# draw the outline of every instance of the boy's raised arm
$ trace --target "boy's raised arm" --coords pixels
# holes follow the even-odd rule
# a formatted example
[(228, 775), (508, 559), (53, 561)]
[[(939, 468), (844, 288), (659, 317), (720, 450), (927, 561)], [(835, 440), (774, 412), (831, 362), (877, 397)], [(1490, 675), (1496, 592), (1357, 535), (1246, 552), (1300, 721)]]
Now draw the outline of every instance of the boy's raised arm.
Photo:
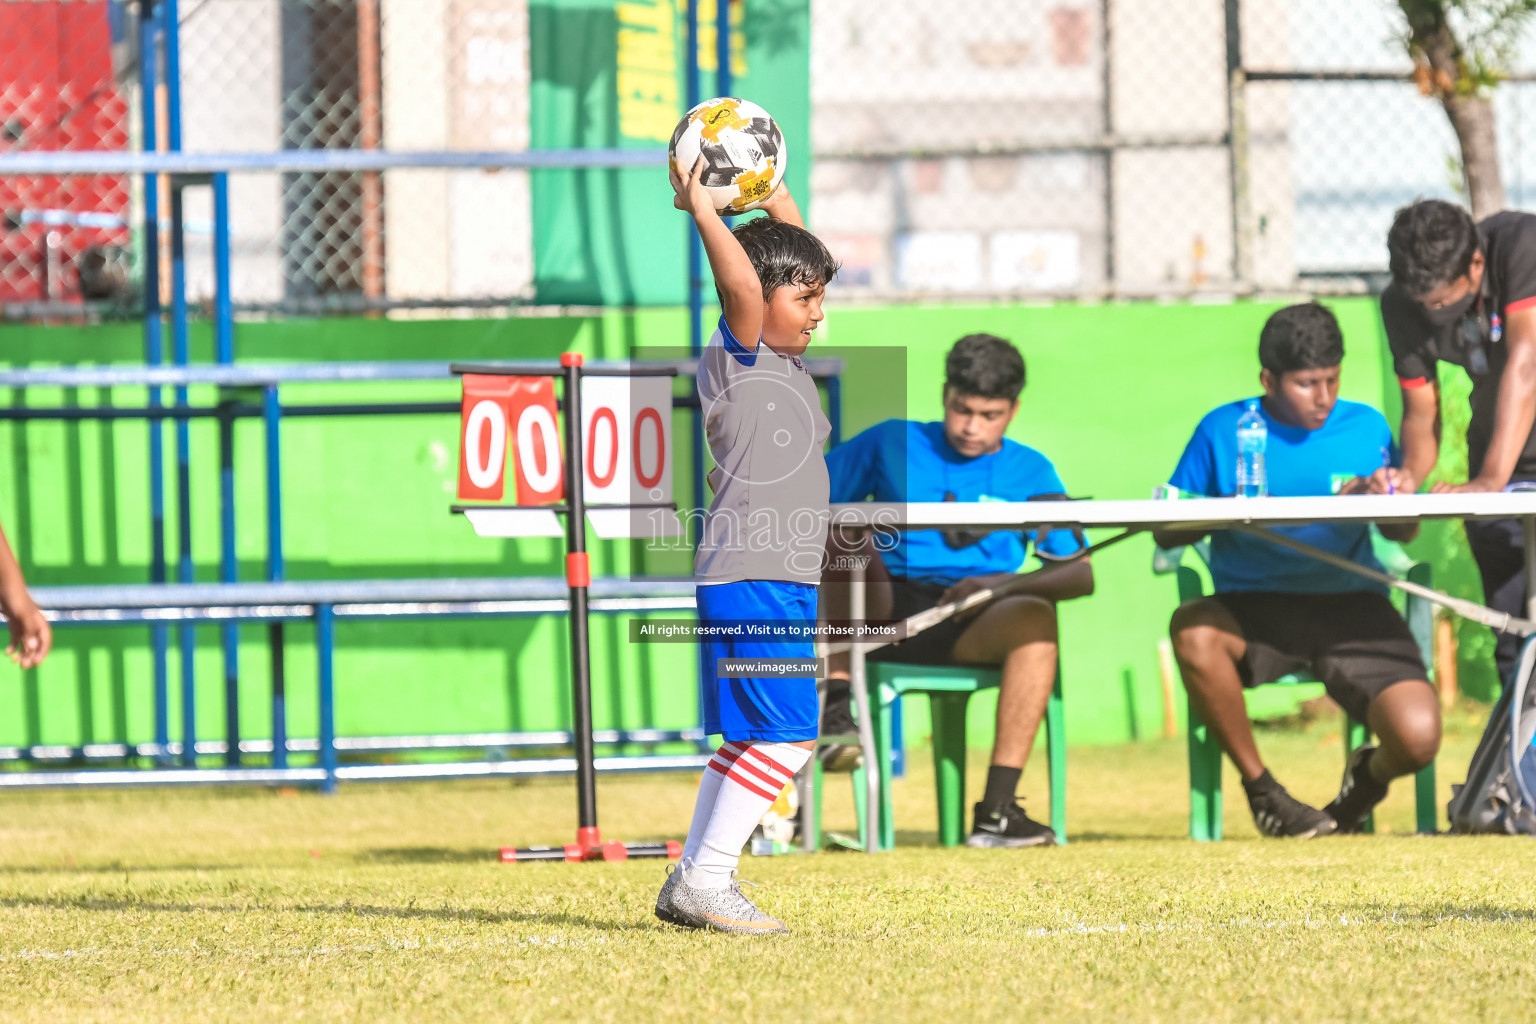
[(697, 225), (722, 303), (724, 318), (732, 333), (743, 347), (755, 352), (761, 337), (765, 303), (760, 280), (745, 252), (714, 208), (712, 198), (702, 185), (701, 180), (705, 162), (702, 155), (692, 171), (684, 174), (676, 170), (670, 171), (670, 180), (675, 193), (674, 206), (690, 215)]
[(768, 201), (761, 207), (770, 219), (790, 224), (797, 227), (806, 228), (803, 218), (796, 202), (792, 196), (787, 181), (782, 181)]

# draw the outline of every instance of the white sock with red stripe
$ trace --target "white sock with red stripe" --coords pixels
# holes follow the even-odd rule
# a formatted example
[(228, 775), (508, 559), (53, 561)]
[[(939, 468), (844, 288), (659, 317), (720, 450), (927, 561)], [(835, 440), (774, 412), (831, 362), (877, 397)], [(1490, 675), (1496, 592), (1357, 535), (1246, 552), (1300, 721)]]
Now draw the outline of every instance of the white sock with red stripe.
[(684, 862), (689, 861), (696, 857), (704, 833), (708, 826), (719, 789), (730, 767), (748, 745), (744, 742), (727, 741), (715, 751), (715, 755), (708, 764), (701, 779), (691, 824), (683, 849), (681, 857)]
[(808, 749), (789, 744), (753, 741), (744, 743), (728, 743), (718, 750), (705, 772), (719, 779), (712, 809), (695, 845), (694, 831), (699, 825), (706, 785), (700, 785), (701, 808), (696, 808), (694, 826), (690, 830), (689, 845), (696, 847), (690, 855), (686, 846), (683, 857), (692, 859), (685, 879), (690, 886), (708, 889), (722, 889), (729, 885), (742, 849), (769, 806), (811, 755)]

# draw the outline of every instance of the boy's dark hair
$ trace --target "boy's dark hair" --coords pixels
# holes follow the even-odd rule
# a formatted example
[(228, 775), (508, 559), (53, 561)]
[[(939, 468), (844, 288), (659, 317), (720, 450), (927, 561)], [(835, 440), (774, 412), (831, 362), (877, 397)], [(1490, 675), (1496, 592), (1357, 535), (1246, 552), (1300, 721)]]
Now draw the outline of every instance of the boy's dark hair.
[(764, 216), (743, 222), (731, 231), (744, 250), (759, 278), (765, 302), (770, 300), (776, 289), (788, 286), (829, 285), (841, 267), (822, 241), (806, 229)]
[(1022, 355), (1010, 342), (995, 335), (980, 333), (964, 336), (955, 343), (947, 355), (945, 387), (962, 394), (985, 398), (1017, 399), (1026, 383), (1026, 369)]
[(1344, 353), (1342, 333), (1334, 314), (1316, 301), (1284, 307), (1270, 316), (1262, 329), (1259, 344), (1259, 361), (1264, 368), (1277, 375), (1300, 370), (1330, 368), (1341, 364)]
[(1414, 299), (1466, 274), (1480, 245), (1479, 233), (1471, 215), (1461, 206), (1441, 200), (1419, 200), (1397, 211), (1388, 234), (1389, 263), (1392, 279)]

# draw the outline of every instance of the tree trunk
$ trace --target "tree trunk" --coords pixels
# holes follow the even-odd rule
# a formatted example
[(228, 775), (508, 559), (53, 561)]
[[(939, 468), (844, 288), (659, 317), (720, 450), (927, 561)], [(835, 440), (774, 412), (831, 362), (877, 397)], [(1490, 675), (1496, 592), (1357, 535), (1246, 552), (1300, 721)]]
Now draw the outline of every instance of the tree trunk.
[(1491, 99), (1475, 90), (1462, 87), (1465, 71), (1461, 49), (1444, 17), (1440, 4), (1422, 5), (1404, 3), (1403, 7), (1409, 18), (1412, 39), (1428, 66), (1419, 77), (1421, 90), (1439, 99), (1457, 136), (1473, 217), (1478, 220), (1503, 210), (1505, 195), (1498, 160), (1494, 115)]
[(1448, 96), (1441, 99), (1459, 142), (1473, 216), (1477, 221), (1499, 212), (1505, 208), (1505, 195), (1498, 160), (1493, 106), (1489, 98), (1481, 96)]

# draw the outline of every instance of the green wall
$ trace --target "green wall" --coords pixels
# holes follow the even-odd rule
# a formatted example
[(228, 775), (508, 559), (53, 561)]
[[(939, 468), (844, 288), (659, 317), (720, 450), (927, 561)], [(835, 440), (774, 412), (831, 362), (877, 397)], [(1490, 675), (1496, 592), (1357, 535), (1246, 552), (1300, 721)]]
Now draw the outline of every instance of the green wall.
[[(1172, 468), (1197, 419), (1215, 404), (1257, 392), (1256, 337), (1273, 304), (833, 307), (819, 345), (848, 357), (844, 421), (849, 434), (891, 414), (904, 388), (908, 416), (937, 418), (943, 355), (960, 334), (990, 330), (1016, 341), (1029, 362), (1029, 385), (1010, 435), (1050, 455), (1072, 494), (1104, 498), (1146, 497)], [(481, 540), (448, 511), (456, 477), (456, 416), (287, 420), (284, 431), (285, 544), (290, 579), (560, 573), (556, 542)], [(339, 730), (344, 734), (556, 728), (568, 723), (564, 627), (559, 620), (340, 623), (337, 670)], [(147, 578), (146, 424), (128, 422), (0, 424), (0, 515), (34, 584), (141, 581)], [(1163, 724), (1156, 648), (1174, 604), (1174, 582), (1150, 575), (1151, 541), (1138, 538), (1096, 557), (1097, 594), (1062, 608), (1068, 729), (1073, 743), (1102, 743), (1155, 734)], [(433, 321), (337, 320), (239, 324), (236, 347), (242, 360), (297, 360), (550, 357), (570, 347), (598, 357), (673, 346), (686, 338), (680, 311), (657, 309), (590, 317)], [(145, 629), (60, 629), (57, 654), (37, 672), (0, 667), (0, 744), (151, 739), (147, 635)], [(609, 618), (594, 627), (598, 724), (681, 727), (696, 721), (692, 647), (627, 644), (621, 619)], [(0, 329), (0, 351), (13, 366), (138, 361), (142, 343), (136, 325)], [(1397, 399), (1373, 304), (1363, 299), (1333, 303), (1347, 332), (1344, 396), (1384, 407)], [(237, 430), (238, 546), (244, 579), (261, 579), (265, 549), (260, 426), (248, 420)], [(210, 422), (193, 428), (194, 548), (200, 581), (217, 575), (216, 440)], [(456, 398), (454, 382), (296, 387), (285, 389), (284, 401)], [(267, 665), (261, 629), (244, 633), (242, 709), (246, 736), (267, 735)], [(309, 629), (290, 629), (289, 702), (294, 733), (313, 732), (314, 666)], [(206, 738), (222, 732), (221, 662), (215, 629), (198, 630), (199, 732)], [(1442, 525), (1415, 544), (1415, 553), (1436, 558), (1442, 584), (1477, 595), (1458, 527)], [(632, 560), (628, 544), (596, 543), (596, 572), (686, 572), (687, 558)], [(30, 404), (143, 404), (142, 389), (59, 391), (31, 391)], [(1463, 686), (1486, 697), (1493, 692), (1484, 631), (1465, 628)], [(992, 704), (975, 701), (973, 738), (987, 741)], [(209, 358), (208, 332), (195, 333), (195, 359)], [(913, 705), (908, 735), (922, 734), (925, 716)], [(679, 494), (686, 494), (687, 461), (678, 467)], [(180, 671), (172, 654), (173, 695)]]

